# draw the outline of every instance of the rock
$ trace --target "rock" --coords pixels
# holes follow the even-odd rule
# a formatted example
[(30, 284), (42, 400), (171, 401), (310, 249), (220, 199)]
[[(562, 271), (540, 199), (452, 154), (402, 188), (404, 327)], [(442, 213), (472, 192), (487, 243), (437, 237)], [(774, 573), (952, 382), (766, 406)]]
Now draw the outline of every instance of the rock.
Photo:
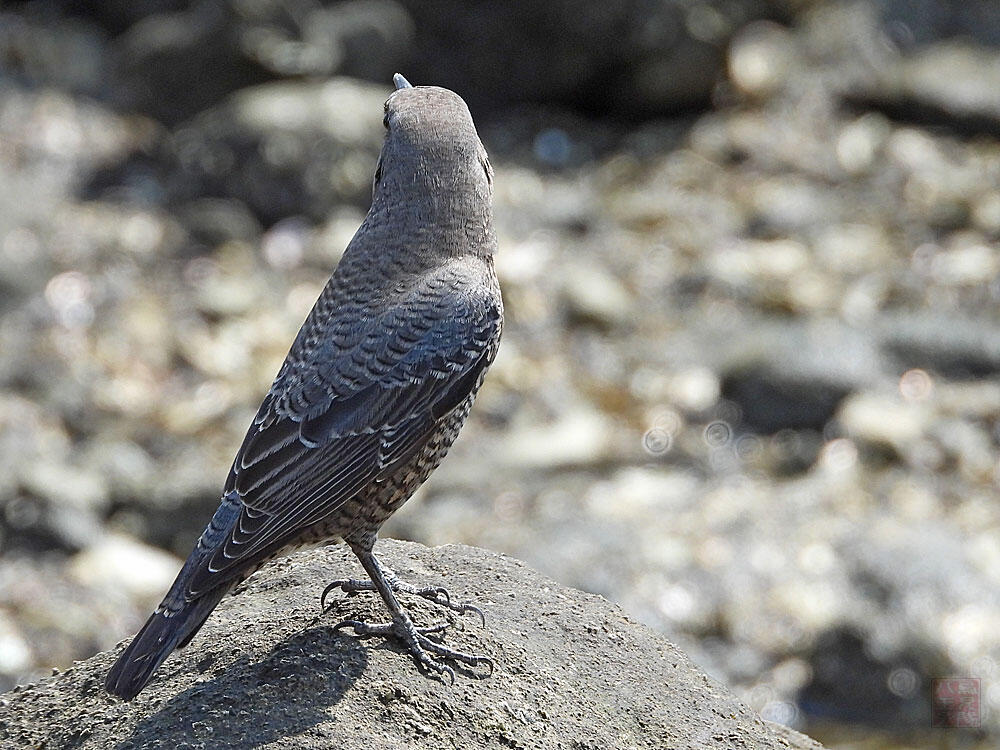
[(832, 320), (823, 320), (801, 325), (797, 323), (773, 324), (760, 321), (744, 330), (733, 325), (729, 334), (733, 340), (720, 367), (723, 372), (722, 395), (739, 406), (744, 424), (759, 433), (771, 434), (787, 428), (821, 430), (834, 415), (840, 403), (847, 394), (866, 387), (877, 381), (881, 358), (866, 333)]
[(261, 227), (253, 216), (243, 204), (235, 200), (204, 198), (197, 199), (186, 205), (179, 206), (177, 211), (185, 226), (193, 237), (211, 247), (231, 239), (236, 239), (250, 242), (256, 241), (261, 232)]
[(635, 314), (632, 295), (619, 280), (598, 267), (581, 264), (566, 268), (562, 280), (566, 305), (570, 316), (576, 321), (602, 329), (611, 329), (627, 325), (635, 319)]
[(912, 54), (900, 58), (896, 64), (885, 68), (869, 95), (884, 105), (926, 116), (942, 117), (963, 128), (995, 130), (1000, 123), (1000, 55), (995, 50), (962, 42), (947, 41), (933, 44)]
[[(375, 81), (388, 81), (412, 54), (414, 27), (410, 14), (395, 0), (343, 0), (333, 5), (312, 9), (301, 25), (302, 39), (297, 41), (313, 52), (312, 58), (321, 61), (327, 67), (305, 72), (316, 74), (328, 74), (335, 71), (342, 75), (363, 77)], [(285, 72), (280, 67), (271, 65), (276, 72)], [(282, 5), (278, 2), (274, 7), (280, 11)]]
[(128, 108), (141, 110), (172, 126), (214, 104), (237, 89), (279, 78), (322, 78), (337, 74), (357, 75), (386, 84), (408, 55), (414, 31), (409, 14), (397, 3), (390, 0), (350, 0), (327, 7), (299, 2), (293, 8), (273, 0), (248, 3), (202, 0), (185, 9), (163, 8), (137, 21), (116, 39), (118, 66), (114, 95)]
[(776, 24), (768, 22), (756, 22), (746, 25), (732, 42), (729, 50), (728, 71), (730, 79), (739, 90), (749, 96), (765, 97), (779, 89), (788, 78), (794, 55), (794, 42), (787, 30)]
[(509, 466), (541, 468), (591, 464), (608, 457), (612, 431), (610, 420), (599, 412), (581, 408), (562, 415), (552, 423), (534, 424), (511, 430), (504, 440), (501, 458)]
[(986, 45), (1000, 46), (1000, 5), (990, 0), (924, 0), (915, 3), (910, 0), (880, 0), (878, 7), (888, 35), (903, 48), (927, 43), (936, 39), (954, 37), (968, 37)]
[(53, 505), (61, 505), (92, 512), (103, 510), (107, 506), (109, 499), (109, 489), (104, 478), (92, 470), (70, 466), (52, 461), (37, 460), (23, 469), (22, 482), (25, 489), (34, 495), (43, 498)]
[(0, 16), (0, 55), (7, 73), (18, 79), (36, 85), (46, 85), (92, 95), (99, 92), (106, 75), (105, 51), (107, 40), (101, 30), (88, 23), (74, 22), (63, 19), (56, 21), (45, 13), (19, 15), (8, 12)]
[(97, 542), (73, 556), (68, 566), (68, 571), (73, 578), (90, 587), (119, 588), (132, 597), (152, 599), (167, 589), (175, 576), (179, 563), (175, 557), (156, 548), (143, 544), (123, 535), (107, 534)]
[(116, 39), (116, 69), (114, 96), (122, 107), (147, 113), (168, 124), (176, 124), (217, 101), (233, 90), (261, 81), (267, 74), (239, 53), (241, 29), (233, 20), (226, 3), (221, 0), (204, 0), (187, 9), (148, 15), (132, 25)]
[(821, 431), (836, 412), (838, 406), (848, 392), (843, 385), (775, 370), (764, 370), (755, 367), (729, 373), (723, 383), (722, 394), (740, 407), (744, 422), (757, 432), (772, 434), (784, 429), (812, 429)]
[(227, 199), (247, 208), (266, 225), (290, 216), (303, 215), (320, 222), (334, 206), (345, 201), (366, 205), (370, 195), (372, 178), (383, 134), (382, 105), (391, 88), (386, 84), (373, 85), (346, 78), (335, 78), (321, 82), (277, 82), (243, 89), (219, 105), (205, 111), (174, 132), (169, 153), (162, 158), (161, 169), (170, 175), (168, 197), (175, 204), (209, 196)]
[(906, 403), (897, 395), (863, 393), (856, 394), (845, 400), (838, 415), (838, 419), (848, 434), (861, 440), (878, 445), (890, 446), (900, 452), (923, 436), (930, 422), (931, 412), (920, 404)]
[(987, 316), (958, 315), (944, 311), (936, 312), (914, 311), (905, 315), (884, 315), (877, 328), (881, 348), (900, 370), (918, 367), (930, 370), (943, 377), (959, 381), (993, 376), (1000, 372), (1000, 332)]
[[(437, 77), (443, 85), (465, 92), (471, 107), (498, 108), (511, 101), (562, 101), (590, 111), (635, 115), (662, 114), (706, 103), (724, 67), (724, 47), (735, 30), (747, 21), (784, 15), (789, 3), (729, 2), (686, 3), (669, 0), (652, 4), (635, 0), (617, 3), (594, 4), (586, 0), (572, 0), (552, 5), (525, 2), (471, 6), (461, 2), (441, 2), (431, 14), (420, 1), (404, 0), (402, 4), (410, 11), (416, 26), (415, 48), (421, 53), (413, 62), (413, 80)], [(477, 54), (470, 56), (454, 40), (472, 34)]]
[[(486, 613), (487, 627), (470, 624), (445, 636), (450, 645), (491, 655), (497, 666), (490, 676), (461, 671), (454, 686), (422, 675), (400, 648), (332, 631), (331, 625), (344, 617), (384, 617), (379, 601), (369, 596), (335, 599), (332, 610), (317, 623), (317, 594), (325, 579), (358, 566), (344, 546), (302, 553), (269, 566), (222, 603), (189, 648), (172, 657), (144, 693), (128, 705), (106, 695), (101, 682), (116, 654), (107, 651), (52, 677), (7, 695), (0, 717), (0, 741), (19, 746), (153, 748), (204, 745), (249, 748), (381, 747), (574, 748), (738, 748), (822, 750), (817, 743), (788, 729), (769, 724), (696, 667), (679, 650), (599, 597), (559, 586), (513, 559), (461, 545), (430, 549), (411, 543), (382, 541), (379, 548), (385, 561), (404, 577), (448, 585), (457, 600), (475, 600)], [(425, 603), (412, 607), (422, 622), (441, 616)]]

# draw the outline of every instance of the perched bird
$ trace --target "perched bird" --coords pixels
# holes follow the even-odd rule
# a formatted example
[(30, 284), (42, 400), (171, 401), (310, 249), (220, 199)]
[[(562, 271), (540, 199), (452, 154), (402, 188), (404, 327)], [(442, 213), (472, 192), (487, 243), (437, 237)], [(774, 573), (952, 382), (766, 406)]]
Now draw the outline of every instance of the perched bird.
[(421, 665), (454, 680), (454, 671), (444, 661), (493, 666), (488, 658), (453, 650), (425, 636), (442, 627), (418, 628), (398, 602), (395, 592), (415, 593), (461, 613), (478, 608), (451, 602), (444, 588), (417, 588), (399, 580), (372, 553), (378, 530), (439, 464), (458, 434), (497, 350), (504, 316), (493, 260), (496, 239), (492, 223), (493, 172), (465, 102), (455, 93), (438, 87), (413, 87), (397, 73), (394, 91), (385, 104), (385, 139), (374, 176), (372, 206), (295, 339), (234, 460), (219, 507), (159, 607), (114, 664), (107, 677), (106, 690), (129, 701), (141, 691), (171, 652), (190, 641), (227, 591), (271, 559), (308, 544), (343, 541), (352, 548), (371, 581), (343, 579), (328, 585), (322, 599), (332, 590), (379, 592), (393, 618), (388, 624), (340, 623), (359, 634), (399, 637)]

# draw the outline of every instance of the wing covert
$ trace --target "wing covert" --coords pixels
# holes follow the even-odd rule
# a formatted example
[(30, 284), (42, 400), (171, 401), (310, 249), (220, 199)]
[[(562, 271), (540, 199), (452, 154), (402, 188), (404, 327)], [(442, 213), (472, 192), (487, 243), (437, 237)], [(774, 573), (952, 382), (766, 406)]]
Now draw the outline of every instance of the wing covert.
[(294, 358), (294, 347), (261, 406), (234, 461), (225, 489), (227, 499), (235, 495), (243, 506), (225, 541), (205, 557), (188, 586), (190, 595), (199, 594), (239, 574), (249, 561), (283, 546), (302, 529), (318, 521), (374, 481), (389, 475), (422, 447), (440, 419), (461, 403), (477, 386), (496, 352), (503, 317), (498, 304), (453, 293), (436, 295), (433, 307), (424, 303), (425, 314), (413, 315), (414, 300), (407, 299), (370, 322), (367, 333), (351, 332), (352, 347), (337, 350), (337, 331), (307, 357)]

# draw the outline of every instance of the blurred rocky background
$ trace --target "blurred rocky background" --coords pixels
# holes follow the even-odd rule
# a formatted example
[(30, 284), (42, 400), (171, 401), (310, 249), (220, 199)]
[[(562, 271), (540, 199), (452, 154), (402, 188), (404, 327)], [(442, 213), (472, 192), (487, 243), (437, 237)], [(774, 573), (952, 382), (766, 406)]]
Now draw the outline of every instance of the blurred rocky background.
[[(37, 0), (0, 7), (0, 690), (37, 677), (131, 636), (157, 602), (215, 506), (229, 463), (297, 328), (366, 210), (390, 75), (451, 87), (468, 99), (496, 169), (500, 273), (509, 316), (501, 353), (460, 441), (427, 487), (390, 522), (385, 533), (431, 544), (462, 541), (512, 554), (566, 584), (603, 594), (666, 634), (768, 718), (806, 731), (832, 748), (996, 747), (1000, 734), (1000, 6), (995, 0), (559, 0), (555, 2), (321, 0)], [(980, 729), (934, 729), (933, 678), (980, 678)]]

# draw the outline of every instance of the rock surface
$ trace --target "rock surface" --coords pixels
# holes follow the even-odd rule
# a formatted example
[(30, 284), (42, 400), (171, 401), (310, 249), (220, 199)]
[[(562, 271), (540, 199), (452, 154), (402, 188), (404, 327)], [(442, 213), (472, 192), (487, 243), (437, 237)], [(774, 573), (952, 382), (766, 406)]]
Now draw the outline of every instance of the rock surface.
[[(795, 748), (821, 750), (817, 743), (788, 729), (769, 724), (694, 666), (683, 653), (600, 597), (560, 586), (510, 558), (466, 546), (431, 547), (383, 540), (380, 554), (404, 579), (446, 584), (456, 599), (477, 601), (487, 617), (487, 628), (468, 622), (449, 631), (446, 641), (467, 650), (488, 653), (497, 663), (492, 677), (463, 671), (453, 686), (419, 674), (412, 660), (378, 638), (365, 641), (334, 632), (331, 625), (346, 617), (378, 618), (384, 614), (373, 595), (335, 599), (332, 611), (316, 623), (319, 587), (334, 576), (355, 573), (357, 566), (344, 546), (302, 553), (267, 567), (224, 601), (189, 648), (169, 659), (148, 689), (129, 705), (110, 698), (103, 690), (104, 675), (116, 654), (104, 652), (58, 675), (6, 694), (0, 703), (0, 741), (5, 747), (144, 748), (217, 747), (250, 748), (357, 748), (728, 748)], [(428, 603), (410, 604), (420, 622), (440, 618)]]

